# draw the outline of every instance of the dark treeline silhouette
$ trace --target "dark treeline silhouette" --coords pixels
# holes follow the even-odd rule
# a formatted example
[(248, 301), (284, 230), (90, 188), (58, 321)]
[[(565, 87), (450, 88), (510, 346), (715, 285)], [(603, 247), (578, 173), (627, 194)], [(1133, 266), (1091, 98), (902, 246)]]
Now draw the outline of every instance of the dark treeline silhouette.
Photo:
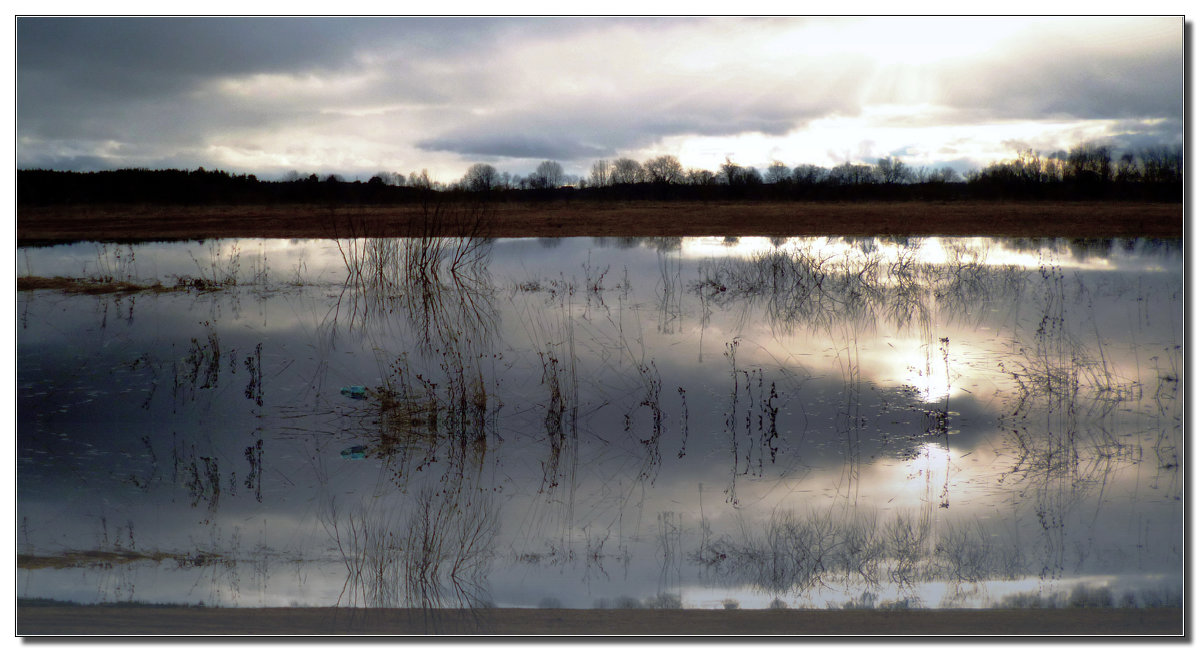
[(1114, 157), (1114, 150), (1107, 145), (1085, 144), (1045, 155), (1026, 149), (1013, 158), (968, 172), (965, 178), (952, 168), (914, 169), (895, 157), (880, 158), (874, 165), (848, 162), (830, 168), (805, 164), (792, 167), (776, 160), (764, 172), (726, 160), (717, 171), (684, 169), (676, 157), (664, 154), (641, 163), (627, 158), (595, 161), (587, 177), (568, 176), (557, 161), (544, 161), (526, 177), (502, 173), (488, 163), (473, 164), (462, 178), (447, 185), (432, 181), (426, 171), (404, 175), (381, 172), (366, 182), (292, 173), (280, 181), (261, 181), (253, 175), (236, 175), (220, 170), (164, 170), (130, 169), (94, 172), (71, 172), (35, 169), (17, 171), (17, 192), (19, 205), (112, 203), (199, 204), (280, 204), (284, 203), (395, 204), (428, 201), (431, 192), (443, 197), (490, 201), (605, 200), (711, 201), (716, 200), (790, 201), (795, 200), (876, 201), (1001, 199), (1182, 201), (1183, 188), (1183, 147), (1159, 145)]
[(1183, 147), (1153, 146), (1134, 152), (1126, 152), (1114, 159), (1112, 148), (1104, 145), (1085, 144), (1075, 146), (1069, 151), (1060, 151), (1044, 156), (1030, 149), (1022, 150), (1015, 159), (992, 164), (967, 177), (974, 195), (982, 198), (1059, 199), (1135, 199), (1161, 201), (1178, 201), (1182, 199), (1183, 168)]
[(188, 205), (209, 204), (338, 203), (394, 203), (419, 200), (430, 191), (431, 187), (387, 185), (379, 176), (368, 182), (345, 182), (333, 174), (321, 180), (316, 174), (285, 181), (262, 181), (251, 175), (234, 175), (224, 171), (199, 169), (193, 171), (133, 169), (92, 172), (71, 172), (47, 170), (19, 170), (17, 176), (17, 198), (20, 205), (84, 204), (97, 203), (143, 203)]

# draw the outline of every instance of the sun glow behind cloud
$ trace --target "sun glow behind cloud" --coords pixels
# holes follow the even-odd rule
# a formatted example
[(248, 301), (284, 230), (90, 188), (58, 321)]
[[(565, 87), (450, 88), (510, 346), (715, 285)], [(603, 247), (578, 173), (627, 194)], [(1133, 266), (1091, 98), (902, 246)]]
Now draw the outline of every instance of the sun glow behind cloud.
[[(898, 156), (912, 167), (952, 165), (961, 171), (1012, 155), (1019, 146), (1050, 151), (1095, 138), (1181, 138), (1182, 48), (1181, 21), (1171, 18), (897, 17), (880, 18), (384, 19), (375, 20), (275, 19), (116, 21), (21, 19), (18, 23), (18, 166), (87, 166), (90, 159), (138, 166), (216, 156), (203, 164), (268, 175), (290, 168), (349, 176), (426, 168), (442, 182), (457, 179), (473, 162), (487, 162), (514, 174), (528, 174), (541, 159), (560, 160), (569, 173), (585, 175), (594, 159), (675, 154), (685, 166), (713, 170), (728, 157), (742, 165), (871, 163), (882, 156)], [(108, 141), (123, 145), (102, 151), (93, 144)], [(168, 42), (188, 47), (158, 52)]]
[(805, 25), (796, 38), (831, 54), (867, 56), (882, 65), (926, 65), (941, 62), (951, 58), (969, 58), (995, 49), (1005, 41), (1044, 21), (1036, 18), (996, 17), (985, 21), (967, 17), (892, 17), (854, 19)]

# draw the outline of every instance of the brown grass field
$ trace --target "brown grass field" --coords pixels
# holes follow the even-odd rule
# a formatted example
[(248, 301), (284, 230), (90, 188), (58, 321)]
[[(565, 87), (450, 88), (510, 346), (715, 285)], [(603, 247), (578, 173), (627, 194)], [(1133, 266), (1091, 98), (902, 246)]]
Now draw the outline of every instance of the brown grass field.
[[(670, 202), (626, 202), (592, 203), (566, 201), (540, 204), (494, 204), (486, 206), (483, 235), (495, 237), (642, 236), (876, 236), (1121, 237), (1179, 238), (1183, 235), (1184, 215), (1181, 203), (1091, 202)], [(419, 234), (425, 213), (420, 205), (382, 207), (317, 205), (182, 207), (138, 205), (128, 206), (56, 207), (19, 208), (17, 219), (17, 245), (48, 244), (85, 240), (117, 241), (184, 240), (232, 237), (323, 238), (352, 236), (407, 236)], [(443, 212), (451, 217), (441, 225), (438, 235), (462, 235), (463, 225), (474, 226), (474, 220), (462, 218), (474, 212), (462, 205), (447, 205)]]
[(1089, 635), (1182, 636), (1184, 629), (1183, 610), (1175, 608), (1122, 609), (861, 610), (623, 610), (491, 609), (471, 612), (451, 610), (432, 612), (404, 609), (123, 607), (105, 606), (21, 606), (17, 614), (17, 636), (70, 635), (554, 635), (613, 636), (617, 635), (738, 636), (822, 635), (826, 636), (1057, 635)]

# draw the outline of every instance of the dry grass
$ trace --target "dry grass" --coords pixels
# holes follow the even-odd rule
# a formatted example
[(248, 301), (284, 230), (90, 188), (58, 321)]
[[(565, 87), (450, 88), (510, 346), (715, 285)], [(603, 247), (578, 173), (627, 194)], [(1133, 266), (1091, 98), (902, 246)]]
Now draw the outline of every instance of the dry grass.
[(17, 291), (26, 291), (47, 289), (80, 294), (121, 294), (143, 292), (149, 292), (158, 293), (187, 290), (187, 286), (179, 286), (169, 287), (157, 282), (150, 284), (144, 284), (127, 281), (96, 280), (83, 278), (19, 276), (17, 280)]
[(129, 550), (75, 550), (53, 555), (41, 555), (17, 554), (17, 568), (29, 570), (36, 569), (64, 569), (68, 568), (107, 567), (120, 564), (130, 564), (146, 561), (160, 562), (170, 559), (181, 565), (200, 565), (218, 559), (216, 555), (200, 552), (188, 554), (160, 552), (148, 552)]
[(860, 610), (602, 610), (522, 609), (444, 610), (436, 620), (436, 630), (426, 629), (430, 620), (418, 609), (106, 607), (19, 606), (17, 612), (17, 635), (207, 635), (234, 634), (283, 635), (408, 634), (559, 635), (821, 635), (852, 636), (875, 635), (1183, 635), (1183, 610), (1176, 608), (1119, 609)]
[[(639, 236), (814, 236), (936, 235), (1018, 237), (1182, 237), (1183, 211), (1180, 203), (1092, 202), (672, 202), (626, 202), (592, 203), (563, 201), (540, 204), (493, 204), (486, 235), (496, 237)], [(17, 223), (18, 246), (88, 240), (117, 241), (173, 240), (227, 237), (324, 238), (344, 236), (352, 227), (356, 235), (382, 237), (419, 235), (427, 213), (420, 204), (409, 206), (243, 206), (177, 207), (148, 205), (20, 208)]]

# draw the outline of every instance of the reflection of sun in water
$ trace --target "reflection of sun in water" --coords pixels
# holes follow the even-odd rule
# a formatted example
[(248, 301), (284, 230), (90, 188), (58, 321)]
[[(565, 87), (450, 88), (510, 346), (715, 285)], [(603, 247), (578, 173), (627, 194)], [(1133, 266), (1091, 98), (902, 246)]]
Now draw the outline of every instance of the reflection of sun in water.
[(880, 349), (874, 362), (874, 373), (883, 383), (894, 383), (914, 390), (916, 399), (924, 403), (937, 403), (962, 392), (952, 384), (959, 379), (957, 372), (953, 376), (947, 365), (954, 362), (947, 357), (953, 352), (946, 349), (950, 342), (921, 343), (917, 340), (906, 340), (896, 339)]
[[(1021, 269), (1038, 269), (1045, 261), (1037, 252), (1010, 249), (987, 238), (951, 238), (934, 236), (909, 239), (905, 244), (883, 239), (848, 239), (825, 237), (806, 237), (772, 238), (754, 236), (720, 237), (683, 237), (680, 251), (683, 258), (728, 258), (753, 259), (758, 256), (782, 253), (791, 255), (806, 254), (822, 261), (860, 265), (870, 256), (876, 256), (881, 264), (889, 265), (903, 258), (922, 264), (941, 265), (962, 263), (992, 267), (1015, 267)], [(1060, 266), (1083, 269), (1113, 269), (1114, 263), (1107, 258), (1094, 258), (1079, 259), (1065, 252), (1054, 261)], [(886, 273), (881, 280), (887, 282)]]
[(931, 469), (936, 470), (944, 470), (951, 457), (951, 451), (942, 444), (935, 442), (928, 442), (921, 445), (916, 449), (914, 458), (909, 463), (911, 473), (914, 474), (927, 472)]
[(956, 469), (952, 461), (952, 452), (944, 442), (927, 441), (895, 458), (882, 460), (863, 476), (864, 486), (870, 486), (873, 498), (883, 509), (900, 511), (935, 507), (949, 500), (950, 479)]
[(902, 362), (905, 363), (902, 378), (905, 385), (915, 388), (919, 399), (926, 403), (942, 401), (951, 395), (952, 390), (946, 363), (936, 353), (926, 356), (922, 350), (918, 355), (902, 357)]
[(919, 500), (931, 506), (937, 504), (944, 508), (949, 506), (950, 475), (951, 451), (943, 445), (935, 442), (924, 443), (914, 451), (914, 456), (905, 463), (907, 491), (912, 492), (920, 496)]

